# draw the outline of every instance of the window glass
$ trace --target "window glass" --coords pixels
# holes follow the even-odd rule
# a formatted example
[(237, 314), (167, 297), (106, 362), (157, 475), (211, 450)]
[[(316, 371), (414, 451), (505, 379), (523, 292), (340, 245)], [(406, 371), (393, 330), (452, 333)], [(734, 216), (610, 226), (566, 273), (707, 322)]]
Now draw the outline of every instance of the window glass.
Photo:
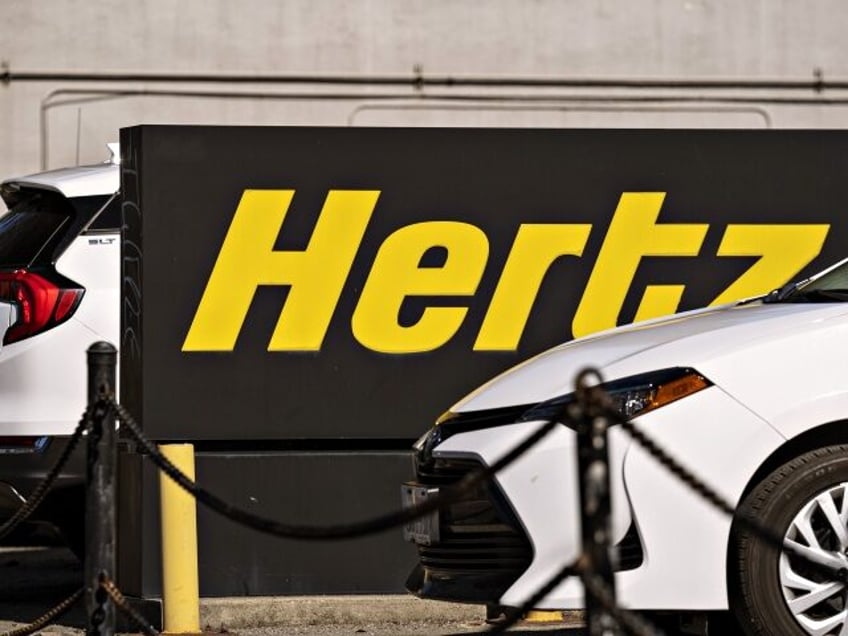
[(0, 268), (26, 267), (45, 256), (49, 258), (49, 248), (61, 239), (61, 230), (69, 224), (71, 212), (64, 200), (61, 196), (50, 193), (37, 193), (13, 206), (6, 214), (0, 217)]
[(90, 218), (94, 213), (98, 213), (87, 229), (87, 231), (120, 231), (122, 221), (121, 216), (121, 198), (117, 195), (113, 195), (111, 198), (103, 196), (82, 197), (70, 200), (79, 211), (83, 202), (90, 206), (91, 210), (83, 210), (83, 214), (86, 218)]
[(848, 261), (824, 275), (801, 288), (805, 292), (813, 290), (848, 290)]

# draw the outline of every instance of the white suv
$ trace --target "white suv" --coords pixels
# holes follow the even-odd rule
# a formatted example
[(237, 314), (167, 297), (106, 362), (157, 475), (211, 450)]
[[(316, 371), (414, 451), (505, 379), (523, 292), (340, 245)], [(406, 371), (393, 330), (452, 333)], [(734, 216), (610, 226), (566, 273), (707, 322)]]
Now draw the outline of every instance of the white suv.
[[(0, 352), (0, 522), (7, 518), (49, 470), (85, 408), (87, 391), (86, 350), (93, 341), (106, 340), (117, 345), (119, 334), (120, 202), (116, 193), (119, 188), (119, 166), (114, 158), (104, 164), (64, 169), (8, 180), (0, 184), (0, 194), (9, 209), (0, 219), (0, 299), (10, 310), (0, 310), (2, 345)], [(82, 530), (81, 501), (84, 463), (79, 452), (59, 479), (58, 487), (38, 512), (38, 519), (59, 526), (73, 546), (79, 542)]]

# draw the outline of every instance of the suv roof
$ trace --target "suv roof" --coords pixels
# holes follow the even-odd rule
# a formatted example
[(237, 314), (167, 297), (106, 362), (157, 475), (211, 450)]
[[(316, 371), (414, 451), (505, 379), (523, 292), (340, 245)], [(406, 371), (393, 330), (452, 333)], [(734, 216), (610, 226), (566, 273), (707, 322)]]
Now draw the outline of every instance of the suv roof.
[(118, 191), (120, 179), (120, 169), (114, 157), (105, 163), (54, 170), (10, 179), (0, 182), (0, 195), (8, 207), (14, 205), (19, 198), (18, 194), (22, 188), (32, 188), (53, 190), (69, 198), (97, 195), (109, 195)]

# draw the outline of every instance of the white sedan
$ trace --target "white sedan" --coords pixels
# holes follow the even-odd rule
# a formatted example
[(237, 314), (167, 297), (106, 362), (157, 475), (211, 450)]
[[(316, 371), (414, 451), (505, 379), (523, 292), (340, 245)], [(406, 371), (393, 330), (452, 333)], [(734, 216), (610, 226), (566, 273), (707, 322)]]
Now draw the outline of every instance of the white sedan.
[[(435, 491), (481, 465), (490, 465), (537, 428), (554, 406), (572, 398), (574, 377), (587, 366), (599, 368), (620, 409), (692, 471), (726, 497), (823, 562), (846, 564), (830, 577), (760, 543), (745, 532), (732, 532), (732, 521), (700, 499), (615, 426), (610, 429), (614, 541), (618, 546), (616, 582), (621, 605), (640, 610), (731, 610), (749, 634), (848, 634), (848, 385), (848, 260), (812, 278), (759, 298), (614, 329), (558, 346), (502, 374), (457, 403), (416, 446), (416, 481), (405, 488)], [(406, 533), (418, 546), (420, 560), (406, 587), (423, 597), (518, 607), (581, 551), (574, 431), (564, 425), (497, 477), (497, 482)], [(573, 578), (556, 587), (539, 606), (547, 609), (581, 607), (583, 590)]]

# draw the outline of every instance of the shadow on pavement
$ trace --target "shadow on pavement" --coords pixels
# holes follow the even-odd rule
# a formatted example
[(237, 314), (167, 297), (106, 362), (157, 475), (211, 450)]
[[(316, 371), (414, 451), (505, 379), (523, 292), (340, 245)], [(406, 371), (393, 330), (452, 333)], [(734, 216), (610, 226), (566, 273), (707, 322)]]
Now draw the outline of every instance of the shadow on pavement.
[[(7, 548), (0, 548), (0, 620), (29, 623), (67, 598), (83, 585), (82, 563), (67, 549), (55, 547), (41, 547)], [(85, 613), (79, 602), (76, 607), (70, 610), (61, 620), (62, 625), (85, 625)]]

